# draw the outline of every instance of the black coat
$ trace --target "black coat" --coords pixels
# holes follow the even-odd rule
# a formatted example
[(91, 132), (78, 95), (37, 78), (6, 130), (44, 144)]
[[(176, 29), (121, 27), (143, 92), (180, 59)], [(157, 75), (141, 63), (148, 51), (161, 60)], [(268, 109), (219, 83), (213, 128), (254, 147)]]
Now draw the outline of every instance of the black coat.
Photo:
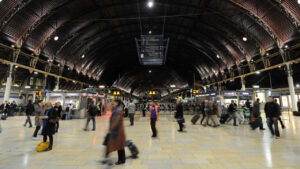
[(42, 135), (54, 135), (55, 133), (56, 123), (58, 119), (57, 111), (53, 108), (51, 108), (48, 113), (48, 119), (44, 119), (43, 122), (43, 126)]
[(237, 105), (235, 103), (231, 103), (228, 108), (228, 112), (231, 114), (232, 114), (237, 111)]
[(180, 102), (176, 107), (176, 113), (175, 117), (178, 119), (182, 119), (183, 117), (183, 106)]
[(266, 117), (270, 118), (274, 117), (278, 117), (280, 114), (280, 107), (277, 103), (273, 102), (267, 102), (265, 105), (264, 109), (266, 114)]
[(26, 115), (28, 116), (33, 115), (31, 114), (35, 111), (34, 108), (33, 104), (28, 104), (26, 107)]

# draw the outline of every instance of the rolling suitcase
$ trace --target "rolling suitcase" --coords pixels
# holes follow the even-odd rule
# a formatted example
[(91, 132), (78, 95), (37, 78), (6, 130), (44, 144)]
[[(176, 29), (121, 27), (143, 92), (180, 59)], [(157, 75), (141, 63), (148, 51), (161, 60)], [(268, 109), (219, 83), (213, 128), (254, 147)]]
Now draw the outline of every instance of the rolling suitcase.
[(192, 124), (194, 124), (199, 120), (200, 116), (200, 115), (197, 114), (193, 116), (191, 120)]
[(3, 114), (1, 117), (1, 120), (6, 120), (7, 118), (7, 116)]
[(137, 147), (131, 140), (127, 140), (129, 141), (126, 141), (126, 145), (129, 149), (132, 155), (132, 158), (138, 158), (138, 156), (139, 152)]
[(250, 126), (252, 129), (253, 130), (254, 130), (260, 126), (262, 122), (262, 121), (261, 117), (256, 118), (255, 120), (250, 122)]
[(220, 118), (220, 122), (221, 124), (225, 124), (225, 123), (229, 117), (229, 114), (222, 114)]

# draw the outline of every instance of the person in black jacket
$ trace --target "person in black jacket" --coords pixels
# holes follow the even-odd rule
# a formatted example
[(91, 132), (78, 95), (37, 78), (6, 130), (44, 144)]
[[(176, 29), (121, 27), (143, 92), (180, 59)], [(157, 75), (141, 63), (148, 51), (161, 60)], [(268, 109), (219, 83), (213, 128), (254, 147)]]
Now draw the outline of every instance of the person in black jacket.
[(34, 107), (31, 100), (29, 100), (28, 105), (26, 107), (26, 116), (27, 116), (24, 126), (25, 128), (28, 122), (30, 126), (29, 125), (30, 129), (32, 126), (31, 117), (30, 117), (34, 111)]
[(49, 137), (50, 144), (47, 150), (48, 151), (52, 150), (53, 142), (53, 136), (55, 133), (56, 123), (58, 119), (57, 111), (53, 108), (51, 103), (50, 102), (46, 104), (44, 108), (43, 114), (40, 118), (42, 119), (43, 123), (43, 128), (42, 132), (43, 138), (43, 142), (45, 142), (47, 141), (47, 137)]
[(235, 100), (231, 100), (231, 104), (229, 106), (227, 112), (228, 110), (228, 113), (233, 117), (231, 117), (233, 120), (233, 124), (234, 126), (238, 126), (236, 123), (236, 119), (237, 105), (234, 101)]
[[(267, 123), (269, 128), (272, 135), (273, 137), (275, 134), (277, 139), (278, 137), (279, 139), (280, 135), (278, 127), (278, 118), (280, 114), (280, 108), (277, 103), (274, 102), (272, 96), (269, 96), (268, 101), (265, 105), (265, 107), (264, 108), (267, 119)], [(274, 129), (273, 127), (274, 124)]]
[(178, 99), (176, 102), (176, 117), (175, 117), (177, 120), (179, 127), (179, 128), (178, 132), (182, 132), (184, 127), (185, 127), (184, 124), (183, 108), (183, 106), (181, 100), (182, 99)]
[(282, 115), (282, 113), (280, 105), (277, 100), (278, 99), (274, 99), (274, 102), (277, 104), (279, 111), (278, 121), (280, 122), (282, 129), (285, 129), (285, 126), (280, 116)]
[(54, 108), (57, 113), (58, 117), (56, 124), (56, 127), (55, 132), (58, 132), (59, 126), (59, 120), (61, 117), (62, 107), (60, 102), (56, 102)]
[(94, 103), (92, 100), (90, 103), (89, 101), (88, 110), (88, 116), (86, 124), (86, 127), (83, 129), (86, 131), (88, 130), (88, 126), (91, 119), (92, 119), (93, 123), (93, 129), (91, 130), (95, 131), (96, 127), (95, 122), (95, 117), (97, 113), (97, 109), (95, 105), (94, 107)]

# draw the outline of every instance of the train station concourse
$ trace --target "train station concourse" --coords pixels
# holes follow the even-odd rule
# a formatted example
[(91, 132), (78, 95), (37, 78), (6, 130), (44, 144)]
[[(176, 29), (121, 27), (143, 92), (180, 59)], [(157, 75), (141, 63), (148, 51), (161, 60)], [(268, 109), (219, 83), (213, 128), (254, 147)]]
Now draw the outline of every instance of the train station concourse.
[(0, 0), (0, 169), (193, 169), (300, 169), (300, 0)]

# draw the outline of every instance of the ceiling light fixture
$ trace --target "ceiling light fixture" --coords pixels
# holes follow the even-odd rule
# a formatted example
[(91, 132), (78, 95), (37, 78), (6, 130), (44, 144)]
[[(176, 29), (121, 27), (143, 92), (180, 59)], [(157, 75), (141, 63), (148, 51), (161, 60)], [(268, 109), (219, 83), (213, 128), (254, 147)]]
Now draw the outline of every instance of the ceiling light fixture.
[(147, 72), (152, 73), (152, 70), (150, 70)]
[(248, 40), (246, 36), (245, 36), (242, 38), (245, 43), (247, 40)]
[(15, 67), (16, 68), (18, 68), (17, 64)]
[(54, 39), (56, 41), (60, 38), (57, 36), (55, 36)]
[(150, 29), (149, 34), (152, 34), (152, 31)]
[(106, 87), (104, 85), (100, 85), (99, 88), (104, 89)]
[(296, 84), (296, 87), (299, 88), (300, 88), (300, 84)]
[(260, 74), (261, 72), (260, 71), (256, 71), (256, 74)]
[(290, 47), (287, 45), (285, 45), (284, 48), (287, 49)]
[[(10, 46), (13, 48), (15, 48), (15, 45), (13, 44)], [(1, 3), (1, 0), (0, 1)]]
[(25, 89), (30, 89), (31, 87), (27, 85), (26, 87), (25, 85)]
[(216, 56), (219, 60), (220, 59), (220, 55), (217, 54)]
[(175, 85), (170, 85), (171, 88), (175, 88), (177, 86)]
[(35, 71), (34, 74), (37, 75), (39, 73)]
[(151, 1), (148, 1), (147, 5), (150, 9), (151, 8), (155, 5), (154, 4), (153, 0), (149, 0)]
[(83, 60), (85, 58), (85, 54), (84, 53), (81, 57)]
[(142, 52), (140, 57), (143, 59), (144, 58), (144, 54)]
[(300, 0), (298, 0), (297, 3), (300, 4)]

